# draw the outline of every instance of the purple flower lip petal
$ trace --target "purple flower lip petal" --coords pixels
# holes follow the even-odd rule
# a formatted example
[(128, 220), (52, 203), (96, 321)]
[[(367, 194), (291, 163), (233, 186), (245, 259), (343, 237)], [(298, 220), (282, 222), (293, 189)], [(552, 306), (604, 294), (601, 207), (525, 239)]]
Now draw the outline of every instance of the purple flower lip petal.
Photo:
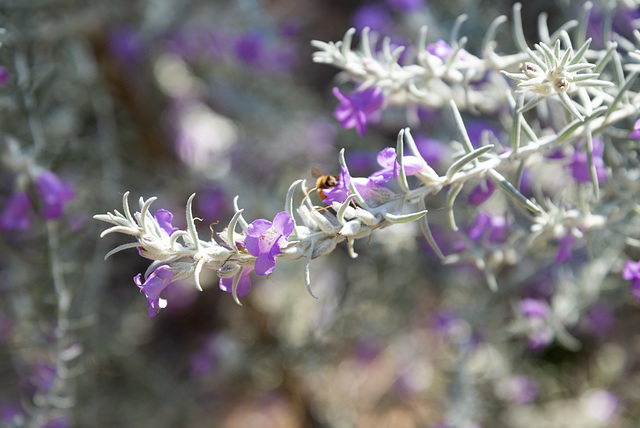
[[(244, 297), (248, 295), (251, 289), (252, 284), (250, 278), (250, 273), (253, 269), (246, 268), (242, 273), (238, 283), (237, 290), (237, 297)], [(219, 286), (220, 290), (224, 291), (232, 295), (233, 277), (227, 278), (220, 278)]]
[(469, 195), (467, 202), (471, 205), (477, 206), (482, 204), (488, 200), (493, 194), (495, 190), (495, 184), (490, 180), (485, 179), (480, 183), (474, 187)]
[(138, 274), (134, 278), (135, 283), (145, 295), (148, 301), (148, 310), (150, 318), (154, 317), (159, 311), (167, 306), (167, 300), (160, 297), (160, 295), (164, 289), (172, 283), (174, 275), (174, 273), (169, 266), (163, 265), (159, 267), (142, 283), (142, 275)]
[(294, 230), (295, 223), (289, 214), (283, 211), (276, 215), (273, 222), (263, 219), (257, 219), (248, 226), (245, 241), (245, 249), (252, 255), (256, 257), (255, 268), (256, 275), (269, 275), (275, 267), (275, 260), (277, 255), (281, 253), (282, 248), (286, 247), (288, 243), (287, 239)]

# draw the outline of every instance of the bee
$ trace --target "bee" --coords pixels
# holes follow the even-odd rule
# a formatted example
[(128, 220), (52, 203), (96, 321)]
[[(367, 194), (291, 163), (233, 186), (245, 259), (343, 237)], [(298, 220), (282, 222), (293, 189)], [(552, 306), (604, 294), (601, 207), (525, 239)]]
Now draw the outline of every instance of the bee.
[(312, 177), (316, 179), (316, 187), (315, 189), (323, 200), (326, 198), (322, 190), (334, 188), (338, 183), (339, 175), (325, 175), (318, 166), (313, 166), (311, 171)]

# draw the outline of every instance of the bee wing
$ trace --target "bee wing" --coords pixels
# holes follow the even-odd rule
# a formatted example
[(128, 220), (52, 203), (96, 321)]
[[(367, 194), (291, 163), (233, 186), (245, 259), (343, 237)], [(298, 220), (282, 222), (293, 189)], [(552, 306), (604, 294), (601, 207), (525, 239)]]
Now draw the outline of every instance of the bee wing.
[(317, 166), (313, 166), (311, 170), (311, 173), (312, 177), (316, 179), (321, 177), (325, 174), (323, 174), (321, 169)]

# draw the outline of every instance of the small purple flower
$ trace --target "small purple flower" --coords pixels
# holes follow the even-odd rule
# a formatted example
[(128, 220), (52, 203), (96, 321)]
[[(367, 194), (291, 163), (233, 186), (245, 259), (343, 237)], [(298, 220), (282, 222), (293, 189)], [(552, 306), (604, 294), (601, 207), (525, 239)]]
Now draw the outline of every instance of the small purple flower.
[(247, 250), (250, 254), (257, 257), (255, 264), (255, 272), (259, 275), (269, 275), (275, 267), (275, 258), (288, 243), (287, 239), (294, 230), (295, 223), (289, 214), (285, 211), (276, 214), (273, 223), (264, 219), (258, 219), (252, 222), (248, 227), (244, 243)]
[[(368, 177), (372, 182), (378, 185), (388, 182), (392, 178), (397, 179), (400, 168), (397, 160), (396, 149), (388, 147), (379, 152), (377, 158), (378, 164), (383, 168), (372, 175)], [(424, 162), (416, 156), (403, 156), (403, 162), (406, 176), (409, 176), (417, 174), (424, 168)]]
[[(241, 275), (238, 283), (237, 292), (237, 297), (243, 297), (249, 294), (252, 286), (249, 273), (253, 271), (253, 269), (245, 268)], [(232, 288), (234, 277), (230, 277), (228, 278), (220, 278), (219, 285), (220, 290), (224, 291), (228, 293), (232, 294)]]
[(4, 87), (7, 83), (9, 79), (10, 75), (10, 74), (7, 68), (3, 66), (0, 66), (0, 88)]
[(42, 216), (47, 220), (60, 218), (63, 214), (65, 204), (70, 201), (76, 196), (70, 184), (63, 184), (59, 178), (51, 171), (43, 170), (36, 178), (36, 188), (42, 200), (43, 204)]
[(569, 260), (573, 258), (571, 250), (574, 242), (578, 239), (573, 234), (570, 228), (562, 239), (557, 240), (560, 245), (555, 259), (556, 263), (562, 263)]
[(426, 51), (440, 59), (443, 63), (447, 60), (453, 55), (454, 51), (452, 47), (443, 40), (439, 39), (437, 41), (426, 46)]
[(413, 136), (419, 152), (427, 164), (437, 170), (441, 165), (449, 150), (446, 144), (438, 140), (434, 139), (418, 134)]
[(469, 205), (478, 206), (482, 204), (488, 200), (493, 194), (495, 190), (495, 185), (492, 180), (484, 179), (472, 189), (468, 197), (467, 201)]
[(526, 298), (521, 301), (519, 305), (519, 309), (522, 315), (529, 319), (545, 319), (548, 315), (549, 311), (549, 307), (547, 303), (541, 300), (530, 298)]
[(498, 392), (504, 399), (514, 404), (518, 405), (530, 403), (537, 397), (539, 390), (538, 383), (532, 377), (521, 375), (508, 378), (498, 385)]
[(25, 426), (25, 414), (22, 408), (18, 402), (13, 403), (6, 403), (0, 404), (0, 425), (12, 427)]
[(325, 197), (323, 201), (325, 204), (330, 205), (335, 202), (343, 203), (347, 198), (350, 194), (350, 187), (351, 177), (349, 171), (345, 166), (341, 166), (340, 174), (335, 187), (328, 189), (323, 189), (323, 193)]
[(123, 64), (134, 64), (139, 61), (144, 51), (142, 42), (140, 37), (134, 29), (126, 27), (119, 27), (110, 31), (108, 38), (111, 51), (115, 58)]
[(173, 227), (172, 224), (173, 214), (169, 211), (162, 209), (158, 209), (154, 215), (154, 218), (162, 230), (163, 229), (170, 236), (179, 228)]
[(465, 125), (467, 133), (472, 144), (473, 148), (478, 148), (482, 145), (483, 141), (482, 136), (486, 133), (493, 136), (499, 140), (502, 134), (502, 131), (491, 123), (487, 121), (483, 120), (474, 120)]
[(475, 220), (468, 233), (468, 236), (472, 239), (476, 241), (482, 240), (484, 236), (487, 236), (489, 242), (504, 242), (507, 237), (507, 219), (503, 216), (493, 216), (486, 213), (482, 212), (477, 215)]
[(531, 326), (532, 330), (529, 332), (527, 346), (533, 350), (539, 350), (548, 346), (553, 341), (553, 333), (551, 329), (545, 325), (550, 309), (548, 305), (545, 301), (529, 298), (525, 298), (520, 302), (519, 309), (520, 313), (531, 322)]
[(622, 274), (623, 279), (632, 281), (631, 286), (631, 291), (633, 295), (640, 299), (640, 261), (634, 262), (629, 260), (625, 262)]
[(341, 171), (335, 187), (328, 189), (323, 189), (323, 193), (325, 197), (323, 201), (325, 204), (330, 205), (334, 202), (343, 203), (351, 193), (349, 188), (352, 182), (360, 195), (361, 196), (366, 199), (376, 199), (376, 195), (383, 193), (389, 193), (389, 190), (376, 184), (374, 181), (369, 178), (359, 177), (351, 177), (349, 171), (346, 167), (341, 167)]
[(381, 88), (377, 87), (372, 87), (361, 91), (357, 91), (350, 94), (344, 94), (337, 88), (333, 88), (333, 93), (340, 102), (334, 111), (334, 115), (342, 127), (346, 129), (355, 128), (360, 136), (364, 136), (366, 133), (367, 123), (379, 120), (380, 110), (384, 101), (384, 96)]
[(640, 119), (639, 119), (634, 123), (633, 130), (633, 131), (629, 136), (630, 139), (640, 139)]
[(0, 229), (11, 230), (26, 230), (30, 228), (31, 224), (29, 217), (32, 208), (29, 196), (26, 191), (16, 191), (7, 200), (0, 216)]
[[(589, 170), (589, 166), (587, 158), (587, 154), (577, 149), (574, 153), (572, 162), (567, 166), (576, 182), (591, 183), (591, 178)], [(604, 145), (603, 141), (599, 138), (593, 138), (593, 155), (592, 160), (596, 170), (596, 175), (599, 182), (605, 182), (607, 178), (603, 159)]]
[(386, 0), (386, 4), (387, 3), (391, 9), (406, 12), (414, 12), (419, 10), (424, 7), (424, 0)]
[(265, 37), (263, 33), (255, 31), (240, 35), (235, 44), (234, 51), (237, 58), (243, 63), (253, 65), (260, 63), (262, 59), (262, 53), (265, 48)]
[(387, 33), (388, 28), (392, 22), (389, 11), (385, 4), (381, 3), (367, 3), (360, 6), (353, 14), (351, 20), (353, 25), (358, 31), (362, 31), (365, 27), (369, 27), (370, 29), (379, 33)]
[(174, 273), (169, 266), (165, 265), (158, 267), (142, 284), (142, 274), (138, 274), (134, 278), (135, 283), (145, 295), (148, 301), (148, 310), (150, 318), (154, 317), (159, 311), (167, 306), (167, 300), (160, 297), (160, 295), (165, 288), (170, 285), (173, 280)]

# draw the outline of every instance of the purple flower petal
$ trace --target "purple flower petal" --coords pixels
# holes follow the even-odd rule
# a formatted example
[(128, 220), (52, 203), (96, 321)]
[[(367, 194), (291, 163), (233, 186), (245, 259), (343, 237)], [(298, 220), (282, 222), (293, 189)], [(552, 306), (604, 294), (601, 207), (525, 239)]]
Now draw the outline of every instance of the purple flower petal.
[(495, 184), (490, 180), (484, 179), (478, 184), (473, 188), (468, 197), (467, 202), (471, 205), (478, 206), (482, 204), (488, 200), (493, 194), (495, 190)]
[(50, 171), (46, 170), (40, 173), (36, 179), (36, 188), (42, 200), (43, 204), (42, 216), (46, 219), (55, 219), (63, 216), (64, 206), (75, 197), (75, 195), (70, 185), (63, 184), (57, 176)]
[(0, 229), (10, 230), (11, 229), (26, 230), (30, 228), (31, 224), (29, 217), (29, 215), (32, 210), (30, 199), (26, 191), (16, 191), (8, 198), (0, 216)]
[[(249, 294), (252, 285), (250, 278), (250, 273), (253, 269), (246, 268), (242, 273), (239, 280), (237, 290), (237, 297), (243, 297)], [(219, 287), (221, 290), (232, 294), (232, 289), (234, 277), (228, 278), (220, 278)]]
[(160, 295), (165, 288), (170, 285), (173, 280), (174, 273), (169, 266), (163, 265), (159, 267), (142, 283), (142, 275), (139, 274), (134, 277), (134, 282), (145, 295), (148, 301), (149, 317), (151, 318), (155, 316), (159, 311), (167, 306), (167, 300), (160, 298)]
[(154, 214), (154, 218), (158, 224), (163, 230), (167, 232), (167, 234), (171, 236), (178, 228), (172, 226), (173, 214), (167, 210), (160, 209)]

